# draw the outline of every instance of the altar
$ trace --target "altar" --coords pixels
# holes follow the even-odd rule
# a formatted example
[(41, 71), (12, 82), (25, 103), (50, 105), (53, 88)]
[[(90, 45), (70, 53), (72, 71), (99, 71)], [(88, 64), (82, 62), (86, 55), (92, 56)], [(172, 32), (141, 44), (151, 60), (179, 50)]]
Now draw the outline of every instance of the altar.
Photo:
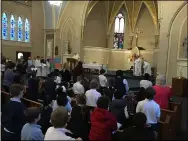
[(90, 71), (93, 70), (97, 70), (99, 73), (101, 69), (105, 69), (107, 73), (107, 66), (105, 65), (94, 63), (89, 63), (87, 64), (83, 64), (83, 68)]

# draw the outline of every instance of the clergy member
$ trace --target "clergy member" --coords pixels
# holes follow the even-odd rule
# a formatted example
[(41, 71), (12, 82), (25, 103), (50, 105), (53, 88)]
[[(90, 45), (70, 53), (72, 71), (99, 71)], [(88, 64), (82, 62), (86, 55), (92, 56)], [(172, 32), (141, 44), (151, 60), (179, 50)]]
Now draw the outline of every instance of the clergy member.
[(141, 76), (141, 68), (142, 62), (140, 57), (138, 56), (137, 56), (135, 61), (134, 64), (134, 74), (133, 75), (137, 76)]
[(41, 64), (40, 57), (38, 55), (35, 61), (35, 64), (34, 64), (37, 69), (37, 73), (36, 76), (41, 76)]
[(151, 77), (151, 66), (149, 62), (145, 60), (144, 61), (144, 65), (143, 66), (144, 70), (144, 74), (148, 73)]

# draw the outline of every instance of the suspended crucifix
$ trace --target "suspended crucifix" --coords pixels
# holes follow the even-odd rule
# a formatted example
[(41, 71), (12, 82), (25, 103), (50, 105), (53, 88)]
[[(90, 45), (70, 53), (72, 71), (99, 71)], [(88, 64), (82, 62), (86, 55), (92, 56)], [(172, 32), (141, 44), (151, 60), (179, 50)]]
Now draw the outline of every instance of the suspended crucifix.
[(138, 47), (138, 40), (139, 34), (144, 33), (138, 29), (140, 28), (137, 28), (136, 31), (135, 35), (136, 41), (136, 47)]

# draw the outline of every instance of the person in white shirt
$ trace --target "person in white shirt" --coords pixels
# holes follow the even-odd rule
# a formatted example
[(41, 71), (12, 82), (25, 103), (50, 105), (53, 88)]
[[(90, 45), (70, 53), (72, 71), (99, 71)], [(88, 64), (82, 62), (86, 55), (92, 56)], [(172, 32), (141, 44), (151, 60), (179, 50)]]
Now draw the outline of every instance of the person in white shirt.
[(84, 94), (85, 92), (84, 88), (82, 84), (82, 77), (80, 76), (77, 77), (77, 81), (73, 86), (73, 90), (74, 94)]
[(147, 74), (151, 75), (151, 66), (149, 62), (145, 61), (144, 62), (143, 68), (144, 70), (144, 74), (149, 73)]
[(147, 73), (145, 73), (144, 78), (144, 80), (141, 80), (140, 83), (140, 88), (143, 87), (145, 89), (149, 88), (147, 87), (152, 87), (152, 82), (150, 81), (149, 80), (150, 75)]
[(149, 87), (145, 90), (146, 98), (146, 99), (141, 101), (137, 104), (136, 111), (136, 113), (141, 112), (145, 114), (147, 118), (147, 124), (151, 126), (154, 131), (158, 131), (158, 122), (160, 118), (160, 107), (153, 99), (155, 94), (156, 94), (155, 90), (151, 87)]
[(97, 107), (97, 101), (100, 96), (101, 98), (101, 94), (96, 90), (98, 88), (98, 84), (97, 80), (92, 80), (90, 83), (90, 90), (86, 91), (85, 96), (86, 94), (86, 105), (92, 107)]
[(40, 57), (38, 55), (37, 58), (34, 63), (35, 67), (36, 69), (37, 67), (37, 72), (36, 76), (41, 76), (41, 64)]
[(138, 55), (137, 58), (134, 63), (134, 70), (133, 75), (136, 76), (141, 76), (141, 71), (142, 61), (140, 57)]
[(80, 138), (75, 139), (71, 137), (66, 135), (65, 133), (70, 133), (71, 135), (71, 132), (65, 128), (67, 124), (69, 118), (67, 110), (63, 107), (59, 107), (57, 108), (52, 112), (51, 117), (51, 125), (52, 123), (53, 127), (48, 128), (47, 132), (46, 132), (44, 140), (83, 140)]
[(60, 84), (61, 82), (61, 77), (59, 75), (59, 71), (57, 70), (56, 69), (53, 73), (54, 78), (54, 82), (57, 82), (55, 83)]
[(107, 87), (108, 83), (106, 76), (104, 76), (105, 72), (105, 70), (103, 69), (100, 70), (99, 80), (100, 86), (103, 88)]

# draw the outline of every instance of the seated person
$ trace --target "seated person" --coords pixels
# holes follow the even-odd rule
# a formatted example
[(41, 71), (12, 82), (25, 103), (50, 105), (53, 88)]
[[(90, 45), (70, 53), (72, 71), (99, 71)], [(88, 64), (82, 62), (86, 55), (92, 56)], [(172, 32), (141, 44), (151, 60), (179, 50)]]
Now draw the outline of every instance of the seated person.
[(89, 120), (90, 122), (90, 110), (87, 106), (86, 108), (86, 99), (85, 95), (76, 95), (76, 105), (77, 106), (73, 107), (71, 114), (71, 118), (69, 124), (69, 128), (70, 130), (75, 136), (80, 137), (84, 140), (88, 140), (88, 138), (90, 127)]
[(128, 113), (126, 110), (126, 115), (124, 109), (126, 108), (127, 104), (127, 103), (126, 99), (121, 99), (121, 94), (120, 94), (116, 92), (115, 91), (114, 98), (116, 99), (112, 100), (112, 102), (110, 108), (110, 112), (114, 114), (112, 115), (115, 115), (117, 122), (123, 125), (127, 124), (126, 123), (126, 119), (128, 118)]
[(26, 113), (26, 116), (28, 123), (25, 124), (22, 129), (21, 134), (21, 140), (36, 140), (36, 141), (40, 140), (44, 140), (44, 136), (41, 129), (41, 126), (36, 123), (40, 120), (41, 115), (40, 114), (40, 109), (35, 107), (31, 107), (30, 109), (29, 107)]
[(57, 90), (57, 97), (55, 101), (54, 101), (52, 106), (53, 110), (53, 111), (58, 107), (62, 106), (66, 108), (68, 112), (71, 112), (72, 108), (69, 101), (67, 97), (67, 93), (65, 92), (63, 92), (63, 88), (62, 87), (58, 87)]
[[(48, 128), (47, 132), (46, 132), (44, 140), (75, 140), (75, 139), (71, 137), (66, 135), (67, 131), (69, 133), (71, 132), (65, 128), (67, 124), (68, 120), (68, 114), (67, 110), (63, 107), (59, 107), (57, 108), (52, 112), (51, 117), (51, 122), (53, 126), (53, 127)], [(76, 140), (81, 140), (81, 138), (79, 138)]]
[(141, 80), (140, 83), (140, 89), (142, 87), (146, 89), (146, 88), (151, 87), (152, 87), (152, 83), (149, 79), (150, 75), (147, 73), (145, 73), (144, 76), (144, 80)]
[(86, 105), (92, 107), (97, 107), (97, 101), (100, 96), (101, 98), (101, 94), (97, 91), (98, 85), (98, 84), (97, 80), (92, 80), (90, 83), (90, 90), (86, 91), (85, 96), (86, 94)]
[(23, 92), (24, 90), (22, 86), (18, 84), (13, 84), (10, 88), (10, 93), (12, 97), (8, 103), (6, 104), (2, 110), (1, 122), (4, 128), (2, 132), (2, 140), (20, 140), (21, 130), (23, 126), (25, 123), (25, 117), (24, 112), (26, 109), (26, 107), (22, 104), (20, 99), (23, 97)]
[(151, 126), (154, 131), (158, 131), (158, 122), (160, 118), (160, 107), (153, 99), (156, 92), (155, 91), (152, 87), (150, 87), (146, 89), (145, 93), (146, 95), (146, 99), (141, 101), (137, 104), (136, 111), (137, 113), (140, 112), (144, 113), (146, 115), (147, 119), (147, 124)]
[(161, 75), (158, 75), (156, 78), (156, 85), (153, 86), (153, 87), (155, 90), (156, 91), (156, 95), (154, 96), (154, 100), (159, 104), (161, 109), (168, 109), (169, 105), (169, 101), (172, 96), (173, 95), (172, 90), (170, 87), (166, 86), (166, 81), (165, 76)]
[(112, 140), (112, 135), (111, 137), (112, 132), (117, 130), (117, 122), (115, 116), (111, 113), (108, 110), (110, 102), (109, 98), (107, 97), (100, 97), (97, 102), (97, 109), (96, 107), (91, 115), (91, 119), (90, 117), (91, 123), (91, 129), (89, 135), (89, 140)]
[(146, 123), (147, 119), (144, 113), (139, 112), (135, 114), (133, 118), (133, 124), (134, 126), (128, 128), (123, 130), (122, 132), (117, 132), (117, 140), (155, 140), (155, 136), (153, 131), (148, 128), (147, 127)]
[(122, 70), (118, 70), (117, 72), (116, 70), (116, 76), (115, 85), (115, 89), (117, 89), (117, 90), (122, 96), (122, 98), (126, 95), (129, 90), (129, 88), (128, 83), (126, 79), (124, 79), (123, 75), (123, 71)]
[(106, 88), (108, 86), (108, 82), (106, 76), (104, 76), (105, 72), (105, 71), (106, 70), (102, 69), (101, 68), (99, 78), (99, 82), (101, 89)]
[(82, 77), (80, 76), (77, 77), (77, 81), (73, 86), (73, 90), (74, 94), (84, 94), (85, 93), (84, 88), (82, 84)]
[(41, 125), (43, 134), (45, 134), (47, 130), (51, 125), (50, 120), (50, 116), (53, 110), (52, 107), (52, 101), (49, 95), (45, 95), (44, 98), (43, 104), (41, 112), (41, 118), (39, 122), (37, 122)]

